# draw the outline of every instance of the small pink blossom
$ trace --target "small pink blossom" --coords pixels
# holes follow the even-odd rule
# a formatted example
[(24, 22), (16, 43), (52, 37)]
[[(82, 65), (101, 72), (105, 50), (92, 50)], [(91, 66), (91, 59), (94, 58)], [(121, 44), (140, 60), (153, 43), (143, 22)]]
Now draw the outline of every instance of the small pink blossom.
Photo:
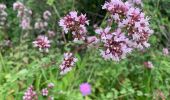
[(168, 48), (163, 48), (163, 52), (162, 50), (163, 54), (164, 55), (166, 56), (169, 55), (169, 51)]
[(21, 24), (21, 26), (23, 30), (31, 28), (30, 27), (30, 19), (28, 18), (23, 18)]
[(48, 86), (48, 88), (53, 88), (54, 86), (54, 84), (53, 83), (49, 83)]
[(23, 10), (24, 8), (24, 7), (23, 3), (22, 3), (18, 1), (14, 3), (13, 6), (13, 10)]
[(81, 40), (85, 40), (85, 37), (87, 32), (86, 25), (90, 24), (89, 23), (89, 22), (86, 17), (86, 15), (81, 14), (79, 17), (78, 14), (76, 11), (72, 11), (64, 17), (60, 19), (59, 24), (59, 26), (61, 26), (63, 30), (66, 34), (69, 32), (71, 32), (73, 36), (75, 42)]
[(153, 69), (154, 67), (151, 61), (146, 61), (148, 62), (144, 62), (144, 66), (149, 69)]
[(48, 90), (49, 89), (45, 88), (43, 89), (42, 90), (42, 95), (44, 96), (48, 96)]
[(54, 31), (48, 30), (48, 32), (47, 32), (49, 37), (54, 37), (55, 36), (55, 32)]
[(99, 39), (98, 40), (96, 36), (90, 36), (88, 37), (87, 38), (87, 43), (94, 44), (98, 43)]
[(74, 57), (72, 53), (64, 53), (64, 58), (62, 64), (59, 66), (61, 71), (60, 73), (61, 75), (65, 74), (70, 71), (72, 70), (72, 68), (78, 60), (78, 59)]
[(92, 94), (91, 93), (91, 85), (88, 83), (82, 83), (80, 86), (80, 91), (84, 97), (85, 96)]
[(39, 36), (38, 36), (36, 40), (33, 42), (34, 46), (34, 47), (38, 47), (40, 51), (43, 51), (48, 52), (48, 48), (52, 45), (50, 45), (50, 40), (49, 42), (48, 37), (41, 35)]
[(52, 15), (50, 11), (46, 10), (43, 14), (43, 18), (46, 20), (49, 20), (49, 16), (50, 18), (51, 16)]
[(23, 99), (24, 100), (38, 100), (38, 97), (36, 91), (35, 92), (33, 86), (30, 86), (24, 94)]

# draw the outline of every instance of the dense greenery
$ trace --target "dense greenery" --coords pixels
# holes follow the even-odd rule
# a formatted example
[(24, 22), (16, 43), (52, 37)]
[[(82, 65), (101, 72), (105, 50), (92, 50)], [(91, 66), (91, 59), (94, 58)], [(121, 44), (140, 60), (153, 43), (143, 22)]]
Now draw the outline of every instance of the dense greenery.
[[(72, 71), (63, 76), (59, 75), (59, 65), (61, 64), (63, 53), (73, 46), (78, 47), (78, 46), (63, 43), (62, 40), (61, 29), (58, 25), (59, 19), (71, 10), (74, 10), (86, 13), (90, 21), (90, 25), (88, 28), (90, 35), (96, 34), (93, 29), (93, 24), (101, 25), (102, 22), (106, 15), (106, 13), (101, 6), (106, 0), (20, 0), (33, 11), (33, 21), (40, 17), (46, 9), (50, 10), (52, 13), (52, 17), (49, 23), (50, 28), (56, 32), (56, 36), (51, 39), (53, 39), (52, 46), (49, 53), (42, 53), (40, 52), (32, 46), (32, 42), (38, 34), (46, 34), (43, 32), (37, 33), (37, 31), (25, 33), (19, 26), (19, 19), (15, 16), (17, 15), (12, 6), (15, 0), (0, 0), (0, 2), (7, 5), (7, 11), (8, 15), (7, 20), (7, 25), (0, 30), (0, 100), (21, 100), (25, 92), (30, 85), (34, 86), (36, 91), (41, 95), (41, 89), (47, 86), (48, 83), (54, 83), (55, 85), (50, 95), (54, 96), (54, 100), (128, 100), (161, 100), (170, 99), (170, 93), (169, 95), (170, 85), (170, 56), (164, 56), (162, 53), (162, 48), (166, 47), (170, 47), (170, 15), (169, 8), (170, 0), (144, 0), (143, 9), (148, 16), (150, 16), (151, 21), (150, 22), (152, 29), (153, 27), (154, 32), (149, 41), (151, 43), (151, 47), (142, 52), (138, 51), (134, 52), (125, 59), (119, 62), (110, 61), (106, 61), (99, 55), (99, 51), (94, 48), (88, 48), (80, 51), (75, 55), (79, 60)], [(79, 85), (84, 82), (87, 82), (91, 84), (92, 89), (92, 93), (84, 99), (79, 90)], [(152, 61), (154, 68), (152, 69), (147, 69), (143, 63), (148, 61)], [(5, 45), (6, 39), (11, 41), (10, 45)], [(40, 100), (48, 100), (40, 95)], [(69, 40), (69, 36), (65, 36)]]

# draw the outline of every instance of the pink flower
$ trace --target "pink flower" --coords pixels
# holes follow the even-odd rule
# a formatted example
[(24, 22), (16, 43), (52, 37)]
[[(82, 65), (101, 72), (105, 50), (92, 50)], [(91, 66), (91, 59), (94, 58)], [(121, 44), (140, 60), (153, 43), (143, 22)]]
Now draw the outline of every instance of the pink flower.
[(72, 53), (64, 53), (64, 58), (62, 64), (60, 66), (60, 70), (61, 70), (60, 74), (62, 75), (67, 73), (68, 72), (72, 70), (72, 68), (78, 60), (78, 59), (74, 57)]
[(91, 87), (89, 83), (82, 83), (80, 86), (80, 91), (84, 97), (85, 96), (92, 94), (91, 93)]
[(24, 8), (24, 7), (23, 3), (22, 3), (18, 1), (14, 3), (13, 6), (13, 10), (23, 10)]
[(129, 42), (128, 38), (125, 37), (124, 33), (122, 33), (120, 29), (118, 29), (114, 32), (110, 32), (110, 28), (108, 27), (104, 29), (101, 29), (95, 31), (100, 35), (101, 39), (104, 44), (104, 50), (101, 50), (101, 54), (103, 58), (107, 60), (110, 59), (114, 60), (115, 61), (119, 61), (120, 59), (124, 59), (128, 53), (130, 53), (132, 50), (133, 49), (128, 46), (128, 40)]
[(31, 28), (30, 27), (30, 19), (28, 18), (23, 18), (21, 24), (21, 26), (23, 30)]
[(43, 89), (42, 90), (42, 95), (44, 96), (48, 96), (48, 90), (49, 89), (45, 88)]
[(6, 5), (2, 4), (0, 4), (0, 11), (2, 11), (6, 9)]
[(102, 8), (102, 9), (106, 9), (109, 13), (111, 13), (113, 17), (116, 22), (121, 21), (121, 19), (119, 19), (125, 17), (126, 14), (131, 5), (127, 2), (125, 2), (125, 3), (120, 0), (112, 0), (109, 2), (105, 2), (105, 3)]
[(69, 32), (71, 32), (73, 36), (75, 42), (76, 41), (81, 40), (85, 40), (85, 37), (87, 32), (86, 25), (90, 24), (89, 23), (89, 22), (86, 17), (86, 15), (81, 14), (79, 17), (78, 14), (76, 11), (72, 11), (64, 17), (60, 19), (59, 24), (59, 26), (61, 26), (63, 30), (66, 34)]
[(38, 47), (40, 51), (43, 51), (48, 52), (48, 48), (52, 45), (50, 45), (50, 40), (49, 42), (48, 37), (41, 35), (39, 36), (38, 36), (36, 40), (33, 42), (34, 46), (34, 47)]
[(162, 50), (163, 54), (164, 55), (166, 56), (169, 55), (169, 51), (168, 48), (163, 48), (163, 52)]
[(149, 69), (153, 69), (154, 67), (151, 61), (146, 61), (148, 62), (144, 62), (144, 66)]
[(48, 25), (48, 23), (46, 22), (38, 21), (34, 24), (34, 28), (37, 29), (41, 29), (41, 30), (45, 29)]
[(55, 32), (50, 30), (48, 30), (48, 36), (50, 37), (54, 37), (55, 36)]
[(91, 44), (94, 44), (98, 43), (99, 39), (98, 40), (96, 36), (90, 36), (88, 37), (87, 38), (87, 42)]
[(53, 83), (49, 83), (48, 86), (48, 88), (53, 88), (54, 86), (54, 84)]
[(49, 20), (49, 17), (52, 15), (50, 11), (46, 10), (43, 14), (43, 18), (46, 20)]
[(24, 94), (23, 99), (24, 100), (38, 100), (38, 98), (37, 94), (34, 90), (33, 86), (30, 86)]

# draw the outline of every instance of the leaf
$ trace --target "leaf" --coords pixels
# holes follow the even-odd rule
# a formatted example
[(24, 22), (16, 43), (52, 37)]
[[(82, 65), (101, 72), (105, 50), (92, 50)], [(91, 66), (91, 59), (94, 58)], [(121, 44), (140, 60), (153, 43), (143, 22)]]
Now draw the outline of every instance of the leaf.
[(47, 3), (48, 5), (52, 6), (54, 4), (54, 0), (48, 0)]

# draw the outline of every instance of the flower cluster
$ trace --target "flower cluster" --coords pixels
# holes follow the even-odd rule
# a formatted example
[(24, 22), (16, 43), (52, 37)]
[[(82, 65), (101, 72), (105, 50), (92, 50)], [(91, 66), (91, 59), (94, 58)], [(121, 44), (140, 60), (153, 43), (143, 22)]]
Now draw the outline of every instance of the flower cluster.
[(163, 48), (163, 50), (162, 51), (164, 56), (165, 56), (169, 55), (169, 51), (168, 48)]
[(81, 40), (85, 40), (86, 34), (87, 32), (86, 25), (89, 25), (89, 21), (87, 20), (86, 15), (81, 14), (79, 17), (78, 14), (76, 11), (71, 11), (69, 14), (62, 18), (61, 19), (59, 22), (59, 24), (63, 29), (66, 34), (69, 32), (71, 32), (73, 36), (75, 42), (76, 41)]
[(136, 48), (142, 49), (146, 47), (149, 47), (150, 46), (148, 42), (147, 44), (147, 42), (150, 36), (153, 32), (154, 31), (150, 29), (149, 26), (150, 26), (149, 23), (149, 18), (147, 17), (145, 17), (145, 15), (139, 8), (135, 8), (131, 7), (128, 11), (127, 14), (126, 19), (123, 19), (123, 21), (119, 23), (119, 27), (124, 28), (126, 28), (128, 35), (129, 39), (130, 37), (133, 44), (133, 47)]
[(48, 24), (48, 22), (50, 18), (52, 15), (50, 11), (46, 10), (43, 14), (42, 18), (43, 16), (43, 19), (39, 19), (41, 18), (37, 19), (37, 20), (34, 25), (34, 28), (40, 30), (45, 30), (47, 28)]
[(38, 100), (38, 98), (37, 94), (34, 90), (33, 86), (30, 86), (24, 94), (23, 99), (24, 100)]
[(38, 36), (36, 40), (33, 42), (34, 46), (34, 47), (38, 47), (40, 51), (44, 52), (48, 52), (48, 48), (52, 45), (50, 45), (50, 41), (47, 39), (49, 38), (43, 35), (39, 35), (41, 36)]
[(101, 29), (101, 28), (96, 30), (96, 33), (100, 35), (101, 39), (101, 40), (104, 44), (104, 50), (101, 51), (101, 55), (107, 60), (107, 59), (111, 59), (115, 61), (119, 61), (120, 59), (124, 59), (126, 56), (128, 52), (129, 54), (132, 50), (133, 49), (129, 47), (128, 44), (129, 41), (128, 38), (125, 37), (124, 33), (122, 33), (120, 29), (118, 29), (114, 32), (111, 32), (110, 30), (111, 28), (109, 27), (104, 28), (106, 29)]
[(35, 29), (44, 30), (48, 25), (48, 23), (40, 20), (39, 19), (36, 23), (35, 21), (34, 27)]
[(78, 60), (78, 59), (74, 57), (72, 53), (64, 53), (64, 58), (62, 64), (60, 66), (60, 70), (61, 70), (60, 74), (62, 75), (67, 73), (68, 72), (72, 70), (72, 68)]
[(7, 15), (8, 15), (6, 11), (5, 12), (6, 6), (7, 5), (1, 4), (0, 5), (0, 24), (2, 27), (5, 23)]
[(30, 25), (31, 21), (30, 16), (32, 15), (32, 11), (24, 6), (24, 4), (18, 1), (14, 3), (13, 6), (13, 10), (17, 10), (18, 12), (17, 17), (21, 18), (20, 19), (20, 27), (24, 30), (30, 29)]
[(48, 96), (48, 90), (49, 89), (45, 88), (43, 89), (42, 90), (42, 95), (44, 96)]
[(43, 14), (43, 15), (44, 20), (49, 20), (49, 19), (51, 16), (52, 15), (50, 11), (46, 10)]
[(146, 61), (148, 62), (144, 62), (144, 66), (149, 69), (153, 69), (154, 67), (151, 61)]
[(131, 7), (130, 6), (129, 2), (125, 2), (125, 3), (120, 0), (111, 0), (110, 2), (106, 2), (103, 6), (102, 9), (106, 9), (111, 15), (115, 21), (119, 21), (118, 22), (122, 20), (122, 18), (124, 18), (125, 17), (127, 12), (129, 11), (127, 10)]

